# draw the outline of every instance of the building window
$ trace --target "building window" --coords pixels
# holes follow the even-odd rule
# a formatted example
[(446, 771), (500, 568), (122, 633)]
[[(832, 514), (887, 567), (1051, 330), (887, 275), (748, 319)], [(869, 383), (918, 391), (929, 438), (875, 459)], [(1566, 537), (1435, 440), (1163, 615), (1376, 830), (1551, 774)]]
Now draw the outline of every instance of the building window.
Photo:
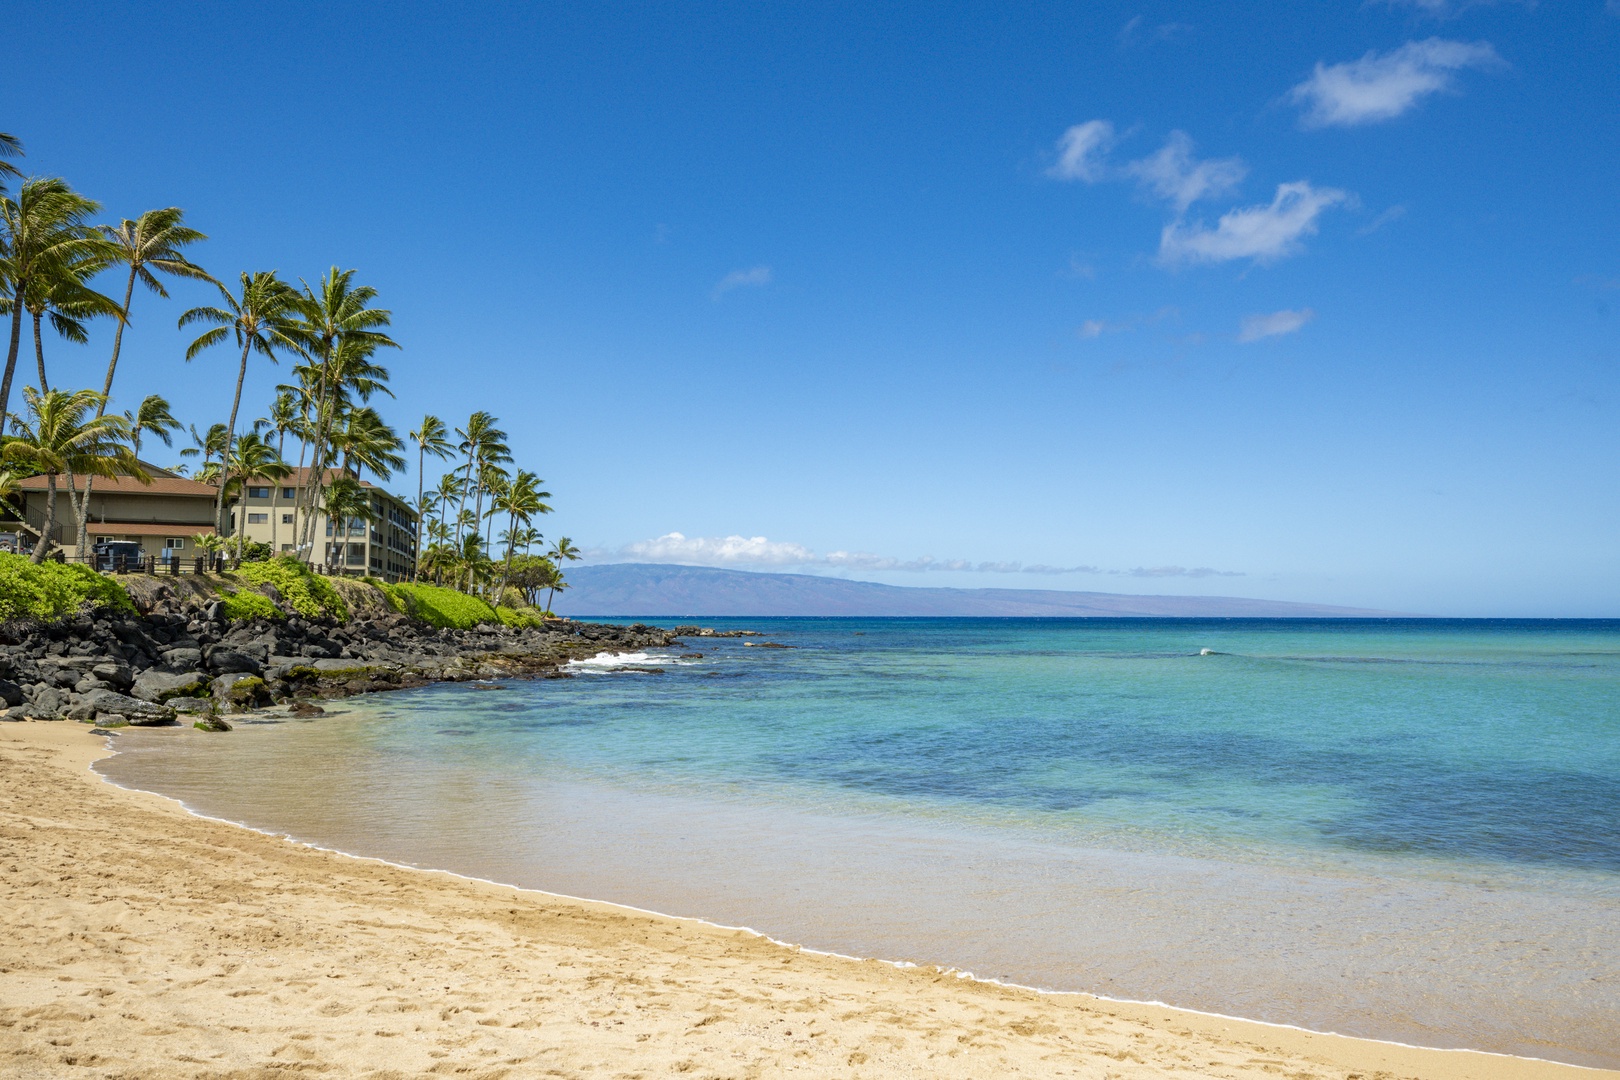
[(284, 552), (288, 552), (293, 551), (294, 545), (289, 543), (283, 543), (281, 546), (281, 550)]
[(265, 499), (269, 498), (270, 489), (266, 486), (251, 486), (247, 489), (249, 498), (261, 499)]
[(107, 543), (115, 541), (115, 537), (110, 536), (96, 536), (94, 539), (94, 543)]
[(170, 537), (164, 539), (164, 549), (167, 551), (176, 551), (183, 550), (186, 545), (184, 537)]
[(291, 513), (283, 513), (281, 516), (281, 524), (294, 524), (294, 515)]
[(364, 546), (359, 544), (349, 544), (347, 547), (347, 563), (359, 565), (365, 562)]
[(270, 516), (266, 513), (249, 513), (247, 516), (247, 521), (249, 525), (260, 524), (267, 524)]
[(296, 492), (294, 488), (290, 487), (281, 487), (281, 498), (286, 499), (294, 499), (296, 496)]

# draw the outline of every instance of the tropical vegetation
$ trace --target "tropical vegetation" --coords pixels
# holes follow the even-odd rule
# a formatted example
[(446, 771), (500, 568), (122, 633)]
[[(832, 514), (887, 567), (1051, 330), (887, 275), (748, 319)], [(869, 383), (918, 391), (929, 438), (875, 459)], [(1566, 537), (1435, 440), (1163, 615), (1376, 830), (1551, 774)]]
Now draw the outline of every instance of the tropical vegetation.
[[(334, 540), (375, 521), (371, 487), (414, 465), (416, 523), (412, 580), (388, 587), (392, 605), (445, 626), (524, 621), (523, 608), (545, 609), (566, 584), (565, 567), (581, 555), (566, 537), (547, 544), (539, 524), (554, 509), (543, 479), (515, 459), (510, 437), (494, 414), (479, 409), (458, 425), (430, 413), (401, 437), (378, 408), (393, 395), (383, 355), (401, 347), (390, 335), (393, 316), (355, 270), (333, 266), (312, 280), (285, 278), (274, 270), (241, 270), (230, 285), (194, 260), (208, 236), (189, 224), (181, 207), (162, 207), (101, 224), (102, 206), (58, 177), (24, 175), (22, 141), (0, 131), (0, 319), (8, 332), (0, 381), (0, 514), (20, 519), (12, 500), (23, 478), (46, 476), (44, 526), (23, 524), (33, 564), (40, 567), (58, 545), (59, 485), (66, 485), (79, 553), (87, 551), (91, 496), (98, 477), (152, 481), (142, 450), (190, 434), (173, 471), (215, 487), (214, 530), (195, 539), (211, 557), (228, 558), (252, 584), (273, 585), (295, 610), (313, 615), (341, 609), (342, 599), (314, 573), (342, 566), (342, 543), (318, 542), (315, 529), (323, 517)], [(197, 328), (184, 357), (197, 363), (226, 352), (234, 390), (227, 416), (202, 427), (181, 425), (164, 396), (114, 394), (120, 362), (139, 290), (163, 301), (182, 283), (218, 294), (179, 313), (177, 326)], [(100, 390), (52, 387), (47, 345), (50, 339), (85, 347), (97, 319), (110, 320), (111, 348)], [(269, 544), (253, 542), (229, 519), (228, 506), (254, 480), (272, 490)], [(284, 363), (288, 376), (257, 420), (243, 421), (249, 365)], [(263, 607), (243, 590), (227, 595), (227, 613), (245, 615)], [(32, 360), (16, 388), (26, 329)], [(436, 481), (426, 475), (434, 461), (443, 467)], [(121, 411), (112, 406), (121, 398), (136, 404)], [(272, 557), (290, 543), (290, 557)]]

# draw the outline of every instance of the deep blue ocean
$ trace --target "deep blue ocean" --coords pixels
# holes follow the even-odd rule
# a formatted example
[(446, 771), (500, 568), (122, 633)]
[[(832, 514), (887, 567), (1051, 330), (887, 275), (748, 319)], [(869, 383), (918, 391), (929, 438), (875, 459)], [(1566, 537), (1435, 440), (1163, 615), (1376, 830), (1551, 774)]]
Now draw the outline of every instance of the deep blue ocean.
[(1033, 619), (728, 619), (704, 625), (761, 630), (759, 638), (689, 638), (685, 647), (573, 665), (575, 679), (438, 687), (347, 702), (329, 718), (243, 725), (226, 738), (141, 733), (103, 769), (118, 782), (174, 794), (201, 810), (365, 854), (731, 923), (834, 951), (938, 962), (1048, 988), (1086, 990), (1408, 1041), (1620, 1064), (1620, 746), (1620, 621)]

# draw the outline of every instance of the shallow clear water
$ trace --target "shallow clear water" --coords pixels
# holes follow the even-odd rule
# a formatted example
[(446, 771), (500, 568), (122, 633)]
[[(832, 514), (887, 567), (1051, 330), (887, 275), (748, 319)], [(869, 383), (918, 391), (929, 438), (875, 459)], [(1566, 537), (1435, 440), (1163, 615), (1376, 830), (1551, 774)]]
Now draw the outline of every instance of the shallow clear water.
[(768, 639), (696, 639), (667, 655), (579, 666), (577, 679), (428, 689), (343, 703), (346, 712), (305, 722), (243, 725), (226, 738), (165, 731), (126, 735), (104, 771), (119, 782), (174, 794), (200, 810), (364, 854), (737, 924), (834, 951), (946, 963), (1043, 987), (1086, 990), (1365, 1035), (1620, 1066), (1620, 707), (1620, 622), (1129, 620), (754, 619), (716, 622), (767, 630)]

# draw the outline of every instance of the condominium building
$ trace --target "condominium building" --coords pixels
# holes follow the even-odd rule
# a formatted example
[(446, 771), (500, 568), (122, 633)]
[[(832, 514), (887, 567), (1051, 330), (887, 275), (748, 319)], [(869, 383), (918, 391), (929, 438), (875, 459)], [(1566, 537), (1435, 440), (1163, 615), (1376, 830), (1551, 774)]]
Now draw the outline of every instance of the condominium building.
[[(91, 545), (105, 541), (132, 541), (140, 544), (145, 554), (161, 560), (187, 560), (203, 553), (196, 545), (196, 536), (214, 534), (216, 488), (144, 462), (142, 466), (152, 479), (148, 484), (129, 476), (94, 479), (88, 506), (88, 538)], [(9, 507), (0, 507), (0, 549), (30, 550), (46, 527), (47, 475), (41, 474), (21, 480)], [(69, 559), (78, 559), (78, 526), (65, 474), (56, 478), (55, 523), (50, 536)], [(82, 493), (85, 477), (75, 477), (75, 486)]]
[[(354, 576), (375, 576), (391, 582), (408, 579), (414, 574), (417, 516), (406, 501), (364, 480), (358, 480), (371, 502), (371, 520), (355, 519), (333, 523), (319, 507), (315, 511), (308, 561), (325, 565), (330, 572)], [(297, 554), (304, 534), (304, 516), (297, 509), (314, 470), (302, 467), (280, 481), (253, 479), (244, 486), (241, 499), (233, 500), (227, 525), (234, 535), (239, 523), (248, 541), (270, 544), (277, 554)], [(340, 470), (327, 470), (323, 487), (342, 474)]]

